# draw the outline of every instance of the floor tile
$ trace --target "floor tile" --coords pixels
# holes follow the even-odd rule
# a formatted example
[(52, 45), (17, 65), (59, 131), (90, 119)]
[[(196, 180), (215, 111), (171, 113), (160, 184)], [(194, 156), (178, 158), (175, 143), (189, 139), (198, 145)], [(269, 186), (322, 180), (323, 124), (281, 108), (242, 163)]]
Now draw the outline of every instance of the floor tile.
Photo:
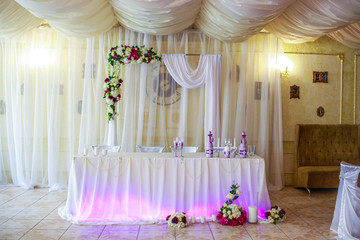
[(104, 230), (102, 229), (91, 229), (87, 228), (89, 229), (69, 229), (62, 235), (60, 239), (65, 240), (63, 239), (69, 240), (80, 239), (93, 240), (97, 240), (102, 232)]
[(50, 214), (46, 216), (45, 219), (49, 219), (62, 220), (62, 219), (58, 213), (58, 209), (57, 209), (53, 210), (53, 211), (49, 213)]
[(0, 232), (0, 239), (9, 239), (7, 240), (14, 239), (19, 239), (29, 230), (25, 229), (1, 229)]
[(65, 230), (69, 228), (71, 224), (70, 222), (63, 220), (45, 219), (44, 219), (38, 223), (34, 228), (35, 229), (41, 229), (46, 230), (50, 229)]
[(191, 224), (186, 227), (182, 228), (176, 228), (177, 231), (209, 231), (210, 229), (209, 224), (207, 223), (201, 224), (203, 223), (198, 223), (194, 224)]
[(33, 229), (26, 233), (21, 239), (22, 240), (56, 240), (60, 238), (63, 234), (66, 231), (64, 230), (41, 230)]
[(139, 225), (132, 225), (128, 226), (124, 225), (110, 225), (105, 227), (104, 231), (138, 231), (139, 229)]
[(210, 230), (206, 231), (177, 231), (176, 234), (176, 239), (179, 240), (186, 240), (190, 239), (205, 240), (214, 239), (214, 238)]
[(138, 235), (138, 231), (108, 231), (104, 230), (101, 234), (99, 240), (120, 240), (118, 239), (125, 240), (132, 240), (136, 239)]
[(29, 211), (23, 210), (13, 217), (13, 218), (18, 219), (39, 219), (41, 220), (46, 217), (50, 213), (47, 211), (39, 211), (33, 210)]
[(261, 240), (265, 239), (270, 240), (275, 239), (273, 240), (280, 239), (289, 239), (289, 237), (282, 232), (280, 231), (276, 232), (268, 231), (260, 231), (258, 232), (249, 232), (250, 237), (255, 240), (261, 239)]
[(39, 220), (34, 220), (16, 219), (9, 219), (9, 220), (5, 222), (1, 225), (0, 224), (0, 229), (25, 229), (29, 230), (33, 228), (38, 222), (39, 224)]
[(171, 230), (167, 231), (140, 231), (138, 236), (138, 240), (156, 240), (160, 239), (165, 240), (165, 239), (169, 240), (171, 239), (175, 239), (175, 230)]
[(174, 229), (174, 228), (167, 225), (168, 224), (155, 225), (157, 224), (154, 224), (150, 225), (141, 225), (140, 227), (140, 231), (145, 231), (149, 232), (158, 231), (173, 231)]
[(0, 239), (84, 239), (88, 240), (97, 239), (138, 239), (176, 239), (212, 239), (318, 239), (333, 239), (338, 235), (330, 230), (336, 199), (337, 190), (315, 190), (310, 198), (305, 190), (288, 187), (280, 191), (273, 191), (269, 193), (273, 205), (277, 205), (286, 210), (287, 214), (286, 221), (275, 224), (245, 224), (241, 226), (223, 226), (216, 222), (209, 222), (205, 224), (197, 223), (181, 229), (170, 227), (166, 224), (160, 225), (120, 225), (102, 226), (76, 225), (62, 219), (58, 214), (58, 207), (66, 204), (67, 191), (57, 192), (50, 192), (46, 189), (36, 188), (32, 190), (23, 189), (18, 187), (0, 188)]
[(242, 232), (233, 232), (229, 231), (225, 232), (217, 231), (212, 231), (213, 236), (215, 240), (231, 240), (238, 239), (247, 240), (251, 240), (251, 238), (249, 234), (246, 231)]

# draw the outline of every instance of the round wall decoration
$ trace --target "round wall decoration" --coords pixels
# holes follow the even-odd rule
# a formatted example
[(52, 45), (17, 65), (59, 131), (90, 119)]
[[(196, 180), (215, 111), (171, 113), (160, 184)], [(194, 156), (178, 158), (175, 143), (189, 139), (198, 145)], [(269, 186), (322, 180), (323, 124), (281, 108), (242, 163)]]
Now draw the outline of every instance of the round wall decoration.
[(321, 106), (319, 108), (318, 106), (316, 113), (317, 111), (317, 116), (322, 117), (324, 116), (325, 112), (324, 108)]

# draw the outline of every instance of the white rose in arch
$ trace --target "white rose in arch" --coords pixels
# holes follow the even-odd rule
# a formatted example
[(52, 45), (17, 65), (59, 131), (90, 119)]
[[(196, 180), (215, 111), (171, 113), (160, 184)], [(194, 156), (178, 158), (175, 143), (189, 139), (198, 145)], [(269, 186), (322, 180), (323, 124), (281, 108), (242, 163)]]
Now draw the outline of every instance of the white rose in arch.
[(228, 199), (232, 199), (233, 197), (233, 196), (230, 192), (227, 196)]

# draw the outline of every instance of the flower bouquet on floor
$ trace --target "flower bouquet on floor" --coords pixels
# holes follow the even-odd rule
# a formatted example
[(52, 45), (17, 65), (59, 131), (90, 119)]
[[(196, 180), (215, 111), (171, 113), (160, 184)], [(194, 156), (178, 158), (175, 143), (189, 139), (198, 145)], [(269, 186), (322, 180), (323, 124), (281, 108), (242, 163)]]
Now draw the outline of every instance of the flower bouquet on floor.
[(246, 221), (246, 213), (241, 206), (234, 204), (234, 201), (238, 198), (241, 193), (239, 189), (239, 185), (234, 183), (231, 187), (231, 191), (230, 192), (227, 196), (228, 199), (220, 209), (219, 214), (218, 212), (217, 218), (218, 222), (222, 225), (227, 225), (234, 226), (243, 225)]
[(185, 212), (178, 212), (172, 215), (167, 216), (166, 221), (167, 221), (169, 226), (180, 228), (185, 227), (189, 225), (189, 221), (188, 217)]
[(275, 206), (270, 210), (265, 213), (265, 217), (272, 223), (276, 224), (276, 222), (280, 222), (285, 220), (286, 218), (286, 214), (285, 210), (284, 210), (277, 206)]

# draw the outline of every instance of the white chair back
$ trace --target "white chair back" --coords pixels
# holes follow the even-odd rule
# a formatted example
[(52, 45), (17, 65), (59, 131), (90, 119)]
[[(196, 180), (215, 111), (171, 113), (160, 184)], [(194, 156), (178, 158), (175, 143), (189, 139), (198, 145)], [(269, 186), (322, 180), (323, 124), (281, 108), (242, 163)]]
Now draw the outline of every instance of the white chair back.
[[(190, 153), (197, 152), (199, 148), (198, 146), (184, 146), (182, 150), (183, 153)], [(172, 146), (170, 146), (172, 152), (174, 152), (174, 147)], [(178, 146), (178, 151), (180, 151), (180, 149)]]
[(165, 146), (146, 146), (136, 145), (136, 147), (139, 153), (140, 152), (155, 152), (162, 153), (165, 148)]
[(105, 149), (109, 152), (120, 152), (121, 146), (117, 146), (103, 145), (95, 145), (91, 147), (93, 148), (92, 149), (94, 152), (94, 148), (97, 147), (98, 147), (99, 152), (100, 152), (104, 149)]
[[(214, 152), (218, 152), (219, 151), (221, 153), (224, 151), (225, 147), (215, 147), (213, 148)], [(232, 153), (237, 150), (237, 147), (231, 147), (230, 150), (231, 154)]]
[(360, 189), (358, 186), (358, 181), (360, 173), (360, 166), (350, 164), (345, 162), (341, 162), (340, 180), (337, 197), (333, 218), (332, 223), (330, 229), (338, 234), (338, 239), (360, 239), (360, 230), (359, 226), (360, 220)]

